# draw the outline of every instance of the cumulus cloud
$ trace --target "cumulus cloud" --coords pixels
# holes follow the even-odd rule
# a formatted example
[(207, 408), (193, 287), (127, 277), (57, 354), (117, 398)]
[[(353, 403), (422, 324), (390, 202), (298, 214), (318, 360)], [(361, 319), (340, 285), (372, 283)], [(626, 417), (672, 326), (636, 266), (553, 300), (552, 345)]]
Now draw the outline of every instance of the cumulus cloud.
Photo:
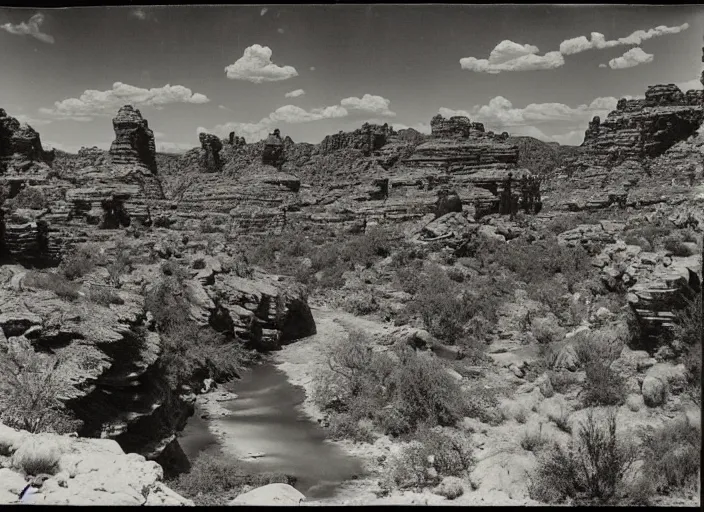
[(11, 34), (25, 36), (23, 35), (28, 35), (48, 44), (53, 44), (55, 41), (54, 37), (48, 34), (41, 32), (40, 27), (43, 23), (46, 17), (41, 13), (37, 13), (28, 20), (28, 22), (23, 22), (16, 24), (6, 23), (0, 26), (1, 29)]
[(286, 31), (282, 28), (278, 28), (277, 31), (278, 33), (282, 34)]
[(609, 60), (609, 67), (612, 69), (625, 69), (634, 67), (643, 64), (652, 62), (654, 58), (654, 54), (649, 54), (645, 52), (638, 46), (627, 51), (620, 57)]
[(193, 144), (187, 143), (161, 142), (156, 142), (156, 151), (163, 153), (184, 153), (197, 146)]
[[(560, 103), (531, 103), (522, 108), (515, 107), (506, 97), (498, 96), (493, 98), (485, 105), (476, 105), (468, 110), (459, 110), (442, 107), (438, 111), (443, 117), (464, 116), (484, 124), (487, 130), (492, 130), (496, 132), (508, 131), (511, 135), (522, 135), (531, 136), (546, 141), (550, 141), (571, 145), (580, 144), (586, 124), (594, 115), (605, 116), (615, 108), (618, 100), (614, 97), (597, 97), (588, 104), (584, 104), (574, 107)], [(555, 135), (547, 135), (544, 130), (547, 125), (554, 129), (558, 124), (562, 131)]]
[(701, 83), (700, 78), (696, 78), (688, 81), (682, 82), (675, 84), (684, 92), (691, 90), (700, 90), (704, 88)]
[(224, 136), (233, 131), (239, 136), (244, 136), (247, 141), (255, 142), (264, 138), (276, 128), (280, 123), (296, 124), (335, 118), (347, 117), (348, 112), (344, 107), (337, 105), (316, 108), (308, 110), (292, 105), (286, 105), (276, 109), (266, 117), (255, 123), (230, 122), (218, 125), (210, 129), (198, 126), (197, 133), (204, 132), (213, 133)]
[(260, 16), (264, 16), (266, 13), (267, 11), (268, 13), (268, 8), (264, 7), (265, 8), (262, 8), (260, 12)]
[(675, 34), (688, 29), (690, 24), (684, 23), (683, 25), (672, 27), (663, 26), (663, 25), (647, 30), (637, 30), (628, 36), (613, 40), (606, 40), (605, 36), (598, 32), (592, 32), (589, 40), (585, 36), (581, 36), (563, 41), (560, 45), (560, 52), (564, 55), (569, 55), (578, 53), (592, 49), (601, 49), (610, 48), (621, 45), (640, 45), (643, 41), (669, 34)]
[(293, 91), (292, 91), (285, 94), (286, 99), (287, 98), (294, 98), (302, 96), (306, 93), (303, 89), (298, 89)]
[(483, 123), (488, 127), (501, 128), (527, 126), (543, 123), (560, 122), (569, 122), (580, 126), (595, 115), (604, 115), (615, 109), (618, 100), (614, 97), (600, 97), (595, 99), (589, 104), (583, 104), (576, 107), (572, 107), (561, 103), (532, 103), (523, 108), (516, 108), (508, 99), (498, 96), (491, 99), (487, 105), (478, 105), (473, 107), (470, 112), (460, 111), (464, 115)]
[(294, 67), (290, 66), (278, 66), (271, 61), (272, 51), (269, 47), (255, 44), (245, 49), (243, 56), (233, 64), (227, 66), (225, 69), (227, 77), (231, 79), (236, 79), (249, 81), (255, 83), (269, 82), (285, 80), (298, 76), (298, 73)]
[(404, 124), (398, 123), (393, 123), (393, 129), (397, 131), (408, 129), (413, 129), (421, 133), (427, 134), (431, 134), (431, 128), (429, 123), (420, 122), (409, 126)]
[(340, 103), (343, 107), (350, 109), (357, 110), (377, 115), (393, 117), (397, 114), (389, 109), (390, 100), (377, 95), (365, 94), (362, 98), (352, 97), (342, 99)]
[(599, 63), (599, 68), (607, 68), (608, 66), (606, 64), (602, 63), (600, 65)]
[(521, 44), (508, 40), (503, 40), (491, 52), (488, 59), (478, 59), (474, 57), (467, 57), (460, 59), (461, 68), (471, 71), (484, 73), (495, 74), (506, 71), (525, 71), (554, 69), (564, 65), (564, 59), (561, 53), (557, 51), (551, 51), (542, 56), (538, 55), (539, 51), (538, 47), (530, 44)]
[(78, 121), (90, 121), (94, 116), (109, 115), (114, 115), (119, 108), (126, 104), (130, 104), (136, 107), (143, 106), (150, 106), (161, 109), (164, 105), (179, 103), (203, 104), (210, 101), (204, 94), (194, 93), (189, 88), (179, 85), (172, 86), (168, 84), (158, 88), (145, 89), (118, 82), (114, 82), (112, 89), (106, 91), (88, 90), (84, 91), (79, 98), (71, 98), (55, 102), (53, 108), (39, 108), (40, 113), (63, 119), (72, 119)]
[(53, 121), (46, 119), (39, 119), (35, 118), (22, 114), (18, 114), (13, 116), (21, 123), (25, 123), (33, 127), (39, 126), (43, 126), (51, 123)]
[(315, 71), (316, 68), (313, 66), (312, 65), (309, 69), (311, 70), (309, 71)]

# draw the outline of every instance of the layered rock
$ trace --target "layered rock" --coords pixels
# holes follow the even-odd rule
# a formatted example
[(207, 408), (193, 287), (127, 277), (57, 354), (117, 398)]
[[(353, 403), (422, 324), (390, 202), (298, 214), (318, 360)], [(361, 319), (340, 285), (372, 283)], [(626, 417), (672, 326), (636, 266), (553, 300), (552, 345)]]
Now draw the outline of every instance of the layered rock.
[(130, 164), (142, 166), (156, 174), (155, 146), (154, 135), (148, 124), (147, 120), (142, 117), (141, 112), (130, 105), (125, 105), (118, 111), (117, 115), (113, 120), (113, 125), (116, 137), (110, 148), (110, 154), (113, 164)]
[(701, 172), (702, 164), (699, 151), (702, 141), (697, 132), (704, 120), (704, 105), (702, 91), (689, 91), (685, 94), (674, 84), (649, 86), (644, 99), (619, 100), (616, 110), (612, 111), (605, 120), (595, 117), (587, 128), (580, 152), (564, 164), (550, 186), (553, 197), (548, 201), (554, 206), (575, 210), (616, 206), (640, 207), (691, 195), (693, 182)]
[(6, 111), (0, 108), (0, 180), (7, 182), (16, 180), (27, 181), (22, 177), (30, 178), (30, 173), (33, 180), (44, 180), (55, 155), (54, 151), (45, 151), (42, 147), (40, 136), (30, 125), (20, 123), (17, 119), (7, 115)]
[(266, 140), (264, 144), (264, 150), (262, 154), (262, 163), (276, 167), (280, 167), (284, 161), (284, 142), (280, 136), (280, 132), (277, 128)]
[(202, 156), (202, 167), (207, 172), (217, 172), (222, 170), (222, 163), (219, 154), (223, 147), (222, 143), (218, 137), (214, 135), (206, 133), (199, 133), (199, 139), (201, 144)]
[(394, 134), (393, 129), (387, 125), (389, 124), (379, 125), (364, 123), (361, 128), (350, 132), (340, 132), (337, 134), (326, 136), (319, 146), (319, 150), (322, 154), (326, 154), (343, 149), (353, 149), (360, 150), (364, 156), (370, 156), (376, 151), (380, 150), (386, 143), (388, 138)]

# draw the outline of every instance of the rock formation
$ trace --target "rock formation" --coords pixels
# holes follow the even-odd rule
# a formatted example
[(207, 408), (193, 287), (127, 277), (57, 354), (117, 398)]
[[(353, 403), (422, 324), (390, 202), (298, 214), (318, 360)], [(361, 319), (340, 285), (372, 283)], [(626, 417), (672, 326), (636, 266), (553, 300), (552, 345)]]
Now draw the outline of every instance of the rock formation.
[(113, 125), (116, 137), (111, 146), (110, 155), (114, 164), (131, 164), (143, 166), (155, 174), (156, 173), (155, 144), (153, 132), (149, 129), (147, 120), (142, 118), (141, 112), (130, 105), (125, 105), (118, 111), (117, 115), (113, 120)]
[(273, 133), (266, 139), (264, 146), (264, 150), (262, 154), (262, 163), (278, 168), (280, 168), (284, 161), (284, 142), (281, 138), (279, 129), (275, 129)]
[(33, 460), (56, 460), (56, 475), (32, 475), (32, 484), (37, 491), (31, 498), (30, 504), (53, 505), (193, 505), (192, 501), (181, 496), (163, 484), (164, 473), (160, 465), (134, 453), (126, 454), (115, 441), (107, 439), (90, 439), (74, 438), (52, 434), (31, 434), (25, 431), (19, 431), (0, 424), (0, 442), (3, 447), (3, 456), (7, 461), (0, 470), (0, 504), (19, 504), (18, 496), (28, 483), (23, 473)]
[(222, 163), (219, 154), (223, 147), (222, 143), (218, 137), (214, 135), (206, 133), (200, 133), (199, 136), (203, 156), (202, 167), (207, 172), (219, 172), (222, 168)]
[(237, 136), (236, 135), (234, 131), (229, 133), (228, 142), (231, 146), (242, 146), (246, 145), (245, 137), (241, 137)]
[(319, 151), (323, 154), (327, 154), (344, 148), (360, 150), (364, 156), (371, 156), (374, 152), (379, 150), (386, 144), (388, 137), (394, 134), (393, 130), (386, 124), (382, 125), (377, 125), (364, 123), (361, 128), (351, 132), (340, 132), (337, 134), (326, 136), (319, 146)]
[[(22, 175), (33, 175), (33, 179), (42, 179), (48, 170), (47, 165), (51, 164), (55, 156), (55, 152), (43, 150), (39, 134), (29, 125), (21, 123), (16, 119), (7, 115), (6, 111), (0, 108), (0, 176), (4, 181), (11, 180), (22, 182)], [(37, 172), (43, 175), (37, 177)]]

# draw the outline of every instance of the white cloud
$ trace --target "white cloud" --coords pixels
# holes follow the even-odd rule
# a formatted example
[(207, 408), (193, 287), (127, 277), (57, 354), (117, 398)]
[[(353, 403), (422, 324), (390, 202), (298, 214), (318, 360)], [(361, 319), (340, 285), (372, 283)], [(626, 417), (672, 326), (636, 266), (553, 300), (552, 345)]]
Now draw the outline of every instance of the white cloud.
[(306, 93), (303, 89), (298, 89), (293, 91), (292, 91), (285, 94), (286, 99), (287, 98), (294, 98), (302, 96)]
[(48, 125), (53, 121), (45, 119), (37, 119), (23, 114), (19, 114), (14, 116), (20, 123), (24, 123), (28, 124), (33, 127), (40, 126)]
[(185, 143), (161, 142), (156, 142), (156, 151), (163, 153), (183, 153), (192, 149), (197, 146), (193, 144)]
[(203, 127), (198, 127), (197, 132), (207, 132), (225, 136), (233, 130), (237, 136), (244, 136), (248, 142), (255, 142), (264, 138), (280, 124), (296, 124), (317, 121), (327, 119), (347, 117), (348, 111), (343, 107), (338, 105), (316, 108), (308, 110), (292, 105), (286, 105), (278, 108), (267, 116), (256, 123), (229, 122), (224, 124), (218, 125), (211, 129), (207, 129)]
[(262, 8), (260, 12), (260, 16), (264, 16), (266, 13), (267, 11), (268, 13), (268, 8), (264, 7), (265, 8)]
[(663, 25), (647, 30), (637, 30), (628, 36), (620, 38), (616, 40), (606, 40), (605, 36), (598, 32), (592, 32), (589, 41), (585, 36), (581, 36), (563, 41), (560, 45), (560, 52), (564, 55), (569, 55), (578, 53), (592, 49), (602, 49), (609, 48), (621, 45), (640, 45), (642, 42), (652, 38), (670, 34), (675, 34), (688, 29), (690, 24), (684, 23), (683, 25), (672, 27), (663, 26)]
[(583, 104), (576, 107), (571, 107), (561, 103), (532, 103), (523, 108), (515, 108), (509, 100), (500, 96), (491, 99), (487, 105), (477, 106), (472, 107), (471, 111), (459, 115), (467, 115), (474, 120), (484, 123), (489, 129), (489, 126), (499, 128), (525, 126), (553, 122), (569, 122), (580, 125), (595, 115), (604, 115), (615, 109), (618, 100), (614, 97), (600, 97), (593, 100), (589, 105)]
[(290, 66), (279, 66), (271, 62), (272, 50), (268, 47), (255, 44), (245, 49), (243, 56), (233, 64), (227, 66), (225, 69), (227, 77), (231, 79), (236, 79), (249, 81), (258, 84), (264, 82), (279, 81), (289, 79), (298, 76), (298, 73), (294, 67)]
[(495, 47), (490, 54), (488, 59), (478, 59), (474, 57), (468, 57), (460, 59), (461, 68), (471, 71), (493, 74), (497, 74), (503, 71), (525, 71), (554, 69), (564, 65), (564, 59), (561, 53), (556, 51), (549, 52), (544, 55), (538, 55), (539, 50), (537, 46), (526, 44), (522, 45), (509, 40), (504, 40)]
[(652, 62), (654, 58), (654, 54), (649, 54), (645, 52), (638, 46), (627, 51), (622, 56), (610, 60), (609, 65), (611, 69), (625, 69), (634, 67), (643, 64)]
[(606, 64), (602, 63), (600, 65), (599, 63), (599, 68), (607, 68), (608, 66)]
[[(617, 98), (613, 97), (597, 97), (588, 104), (584, 104), (573, 107), (560, 103), (531, 103), (522, 108), (515, 107), (506, 97), (498, 96), (493, 98), (485, 105), (476, 105), (468, 110), (458, 110), (442, 107), (438, 112), (444, 117), (465, 116), (475, 121), (483, 123), (488, 131), (500, 132), (507, 131), (512, 135), (523, 135), (530, 136), (547, 141), (552, 141), (572, 145), (581, 143), (580, 139), (588, 122), (596, 115), (603, 117), (616, 108)], [(550, 125), (554, 128), (557, 123), (564, 129), (561, 133), (556, 135), (546, 135), (539, 125)], [(572, 129), (565, 132), (564, 127)]]
[(316, 68), (313, 66), (312, 65), (309, 69), (311, 70), (309, 71), (315, 71)]
[(198, 93), (193, 93), (189, 88), (179, 85), (172, 86), (168, 84), (159, 88), (145, 89), (118, 82), (114, 82), (112, 89), (106, 91), (88, 90), (84, 91), (79, 98), (71, 98), (55, 102), (53, 108), (39, 108), (40, 113), (63, 119), (70, 119), (78, 121), (90, 121), (94, 116), (105, 115), (114, 115), (121, 106), (128, 104), (135, 106), (149, 106), (160, 108), (167, 104), (180, 103), (202, 104), (210, 101), (205, 95)]
[(377, 95), (365, 94), (362, 98), (350, 97), (342, 99), (340, 103), (343, 107), (377, 115), (393, 117), (397, 114), (389, 109), (390, 100)]
[(703, 87), (700, 78), (696, 78), (685, 82), (681, 82), (676, 84), (683, 92), (690, 90), (699, 90), (703, 89)]
[(29, 35), (45, 43), (53, 44), (55, 41), (54, 37), (41, 31), (39, 27), (43, 24), (45, 17), (43, 13), (38, 13), (30, 18), (28, 22), (23, 22), (16, 24), (7, 23), (0, 25), (0, 29), (4, 30), (10, 34), (19, 35)]
[(277, 31), (278, 33), (283, 34), (285, 32), (283, 28), (278, 28)]
[(430, 124), (421, 122), (409, 126), (404, 124), (398, 123), (393, 123), (393, 129), (396, 131), (407, 129), (413, 129), (421, 133), (430, 134), (431, 132)]

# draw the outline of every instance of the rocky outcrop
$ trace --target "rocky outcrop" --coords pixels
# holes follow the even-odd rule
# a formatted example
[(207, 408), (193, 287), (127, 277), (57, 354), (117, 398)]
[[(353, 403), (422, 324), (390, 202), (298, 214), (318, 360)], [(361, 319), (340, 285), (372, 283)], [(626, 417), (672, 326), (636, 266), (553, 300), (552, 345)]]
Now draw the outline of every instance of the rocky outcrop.
[(110, 152), (112, 163), (117, 164), (129, 164), (143, 166), (154, 174), (156, 173), (155, 146), (154, 135), (148, 124), (147, 120), (142, 117), (141, 112), (130, 105), (125, 105), (118, 111), (117, 116), (112, 120), (115, 133), (115, 139), (111, 145)]
[(218, 172), (222, 170), (222, 163), (219, 154), (223, 147), (222, 143), (218, 137), (214, 135), (206, 133), (199, 133), (199, 139), (201, 144), (202, 158), (202, 166), (205, 172)]
[(360, 150), (364, 156), (370, 156), (384, 146), (390, 136), (394, 134), (393, 129), (387, 125), (389, 124), (379, 125), (364, 123), (361, 128), (351, 132), (340, 132), (337, 134), (326, 136), (319, 146), (320, 153), (324, 155), (342, 149), (353, 149)]
[(231, 146), (242, 146), (246, 145), (245, 137), (241, 137), (237, 136), (236, 135), (234, 131), (229, 133), (228, 142)]
[(280, 136), (280, 132), (277, 128), (266, 140), (264, 144), (264, 150), (262, 154), (262, 163), (268, 165), (280, 168), (284, 161), (284, 142)]
[(280, 483), (273, 483), (252, 490), (242, 494), (233, 499), (228, 505), (235, 506), (254, 506), (258, 505), (281, 506), (298, 506), (306, 499), (304, 495), (288, 484)]
[[(28, 483), (25, 476), (30, 477), (33, 492), (26, 503), (48, 505), (170, 505), (193, 506), (193, 502), (181, 496), (163, 484), (164, 473), (160, 465), (134, 453), (126, 454), (115, 441), (106, 439), (86, 439), (50, 434), (36, 434), (15, 430), (0, 424), (0, 443), (3, 447), (2, 462), (0, 469), (0, 503), (11, 504), (19, 503), (19, 495)], [(55, 469), (49, 474), (34, 475), (26, 470), (36, 461), (55, 462)]]
[(56, 152), (43, 150), (39, 134), (29, 125), (20, 123), (17, 119), (7, 115), (6, 111), (0, 108), (0, 179), (6, 181), (12, 178), (22, 179), (22, 174), (26, 174), (28, 179), (29, 174), (40, 174), (43, 179), (48, 171), (48, 166), (52, 163)]

